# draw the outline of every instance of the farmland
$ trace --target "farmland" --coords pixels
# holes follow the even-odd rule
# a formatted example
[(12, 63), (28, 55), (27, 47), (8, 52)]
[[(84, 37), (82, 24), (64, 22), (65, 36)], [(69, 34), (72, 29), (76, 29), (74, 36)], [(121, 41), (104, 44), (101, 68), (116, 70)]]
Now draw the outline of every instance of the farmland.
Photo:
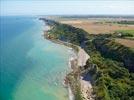
[[(75, 27), (84, 29), (86, 31), (90, 34), (106, 34), (113, 33), (118, 30), (132, 30), (134, 29), (134, 25), (130, 25), (124, 24), (112, 23), (113, 20), (114, 23), (114, 21), (113, 19), (112, 22), (110, 19), (71, 19), (66, 20), (64, 19), (60, 19), (61, 24), (62, 23), (71, 25)], [(110, 20), (111, 23), (108, 23), (109, 21)]]

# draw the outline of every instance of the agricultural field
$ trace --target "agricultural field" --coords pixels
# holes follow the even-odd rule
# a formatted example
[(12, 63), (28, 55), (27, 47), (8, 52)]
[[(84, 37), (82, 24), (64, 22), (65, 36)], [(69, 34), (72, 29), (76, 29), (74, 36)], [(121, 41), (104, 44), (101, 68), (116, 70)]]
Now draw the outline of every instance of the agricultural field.
[[(68, 24), (78, 28), (84, 29), (86, 31), (90, 34), (96, 34), (94, 35), (101, 34), (113, 34), (114, 38), (115, 38), (115, 42), (119, 43), (127, 47), (134, 48), (134, 25), (117, 23), (118, 22), (122, 22), (121, 19), (109, 19), (105, 18), (107, 19), (101, 18), (103, 19), (99, 18), (101, 19), (93, 18), (95, 19), (81, 18), (82, 19), (78, 18), (73, 19), (69, 18), (60, 18), (62, 19), (58, 19), (58, 21), (64, 24)], [(129, 20), (130, 21), (129, 19), (125, 19), (125, 20)]]
[(134, 40), (126, 39), (122, 39), (119, 38), (115, 39), (115, 41), (127, 47), (134, 48)]
[[(132, 30), (134, 29), (134, 25), (124, 24), (119, 24), (114, 22), (116, 21), (112, 20), (112, 21), (110, 19), (69, 19), (68, 20), (64, 19), (60, 19), (61, 24), (62, 23), (71, 25), (75, 27), (84, 29), (86, 31), (90, 34), (106, 34), (113, 33), (118, 30)], [(107, 22), (110, 20), (110, 22), (114, 21), (113, 22), (115, 23), (109, 23)], [(117, 19), (116, 20), (117, 22)]]
[(134, 39), (134, 29), (132, 30), (121, 30), (115, 31), (116, 36), (117, 35), (120, 35), (121, 39), (122, 38)]

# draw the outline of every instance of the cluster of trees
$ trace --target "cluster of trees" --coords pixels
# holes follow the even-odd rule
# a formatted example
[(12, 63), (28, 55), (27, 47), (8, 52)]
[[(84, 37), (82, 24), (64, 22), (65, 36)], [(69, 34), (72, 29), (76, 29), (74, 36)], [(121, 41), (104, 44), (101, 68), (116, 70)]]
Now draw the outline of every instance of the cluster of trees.
[(126, 68), (130, 70), (128, 71), (134, 72), (134, 50), (130, 48), (126, 47), (125, 46), (120, 44), (116, 42), (112, 39), (108, 39), (100, 38), (98, 39), (94, 39), (94, 40), (93, 42), (97, 50), (99, 50), (102, 55), (108, 58), (111, 58), (115, 60), (123, 62)]
[(60, 40), (72, 43), (78, 45), (82, 45), (87, 39), (87, 34), (89, 34), (85, 31), (81, 29), (77, 28), (74, 27), (66, 24), (60, 24), (53, 26), (53, 27), (50, 31), (49, 29), (49, 33), (51, 33), (56, 39), (60, 39)]
[(47, 25), (52, 26), (60, 24), (59, 23), (53, 20), (51, 20), (44, 18), (39, 18), (39, 20), (43, 20)]
[[(84, 50), (89, 54), (91, 58), (89, 60), (86, 66), (85, 65), (85, 70), (90, 68), (90, 72), (94, 81), (93, 84), (94, 90), (95, 95), (96, 93), (96, 100), (133, 100), (134, 98), (134, 75), (133, 71), (134, 71), (133, 67), (134, 63), (134, 52), (130, 49), (118, 44), (117, 44), (109, 39), (103, 39), (105, 38), (109, 38), (112, 36), (110, 35), (89, 35), (88, 33), (81, 29), (70, 26), (71, 25), (61, 24), (60, 23), (56, 25), (54, 24), (52, 29), (49, 32), (56, 38), (54, 39), (59, 39), (63, 41), (65, 41), (81, 46), (83, 46)], [(80, 95), (80, 91), (78, 89), (78, 93), (76, 93), (77, 100), (82, 99)], [(90, 65), (96, 65), (94, 66), (90, 67), (92, 66)], [(130, 73), (128, 70), (128, 69), (131, 71)], [(128, 65), (127, 66), (127, 67), (124, 66)], [(84, 47), (83, 45), (84, 43)]]
[(123, 20), (121, 21), (108, 21), (105, 23), (110, 23), (121, 24), (130, 25), (134, 25), (134, 21)]
[(121, 24), (125, 24), (134, 25), (134, 21), (130, 21), (124, 20), (123, 21), (119, 21), (116, 23)]
[[(133, 94), (134, 92), (134, 73), (131, 73), (127, 70), (129, 69), (124, 68), (123, 64), (122, 63), (117, 61), (110, 58), (105, 57), (98, 51), (96, 49), (95, 45), (91, 42), (90, 41), (86, 43), (86, 47), (85, 49), (88, 54), (90, 54), (91, 58), (89, 62), (94, 64), (97, 66), (92, 67), (90, 70), (90, 74), (91, 74), (94, 81), (94, 91), (96, 95), (96, 100), (133, 100), (134, 98)], [(90, 65), (89, 67), (91, 67)]]

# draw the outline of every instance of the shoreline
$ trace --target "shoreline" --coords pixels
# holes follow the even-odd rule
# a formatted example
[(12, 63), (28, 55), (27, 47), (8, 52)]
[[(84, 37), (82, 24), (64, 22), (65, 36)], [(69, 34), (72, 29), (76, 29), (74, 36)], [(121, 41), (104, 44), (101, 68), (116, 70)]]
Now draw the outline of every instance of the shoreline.
[[(70, 87), (76, 87), (81, 85), (78, 83), (78, 75), (84, 76), (82, 77), (81, 78), (82, 82), (83, 80), (91, 82), (91, 83), (93, 87), (93, 91), (91, 97), (87, 98), (84, 99), (81, 95), (82, 92), (80, 91), (80, 87), (73, 89), (72, 90), (75, 95), (75, 100), (92, 100), (89, 98), (98, 99), (103, 99), (105, 100), (113, 98), (114, 99), (120, 98), (121, 99), (126, 98), (130, 98), (130, 100), (133, 96), (129, 94), (132, 93), (133, 86), (131, 85), (133, 82), (132, 78), (133, 78), (132, 68), (131, 68), (133, 64), (133, 57), (132, 55), (134, 54), (132, 49), (120, 44), (115, 42), (116, 41), (112, 38), (115, 37), (112, 35), (91, 35), (91, 36), (83, 29), (77, 28), (67, 24), (63, 24), (58, 21), (49, 19), (42, 18), (46, 23), (47, 25), (51, 26), (51, 28), (46, 35), (51, 39), (60, 40), (64, 42), (65, 41), (75, 44), (81, 47), (85, 47), (83, 48), (87, 53), (87, 54), (91, 55), (91, 57), (86, 63), (86, 67), (85, 65), (82, 69), (81, 65), (76, 71), (76, 72), (69, 73), (68, 78), (69, 76), (70, 81), (69, 81), (72, 86)], [(130, 86), (130, 88), (124, 87), (120, 87), (126, 85)], [(81, 88), (83, 88), (83, 92), (86, 88), (88, 90), (87, 87), (82, 87)], [(130, 55), (125, 56), (126, 52), (130, 53), (128, 54)], [(113, 89), (109, 91), (109, 87), (115, 89)], [(120, 91), (116, 94), (114, 93), (118, 91), (116, 89)], [(115, 75), (115, 73), (119, 73), (119, 75)], [(87, 90), (85, 94), (89, 94)], [(126, 83), (122, 82), (119, 80), (127, 82)], [(127, 93), (123, 91), (124, 90), (128, 91)], [(106, 48), (107, 46), (107, 50), (102, 50)], [(85, 84), (87, 83), (83, 82), (81, 84)], [(108, 82), (112, 82), (112, 85)], [(121, 98), (120, 95), (124, 95)], [(116, 35), (115, 38), (118, 37)], [(116, 84), (119, 82), (120, 84)], [(111, 53), (110, 54), (110, 55), (107, 54)], [(126, 61), (130, 60), (129, 61), (129, 62)], [(117, 69), (116, 71), (114, 70)]]
[[(50, 41), (55, 43), (58, 44), (63, 45), (69, 47), (71, 48), (69, 49), (73, 49), (76, 56), (74, 57), (71, 56), (69, 60), (70, 66), (68, 67), (71, 67), (72, 71), (66, 75), (64, 82), (65, 86), (66, 85), (68, 89), (69, 100), (75, 100), (74, 97), (75, 99), (74, 89), (72, 88), (75, 88), (71, 86), (71, 82), (68, 82), (73, 80), (69, 79), (69, 74), (73, 72), (76, 73), (78, 71), (79, 73), (79, 69), (80, 67), (84, 67), (85, 66), (88, 59), (90, 59), (90, 56), (86, 53), (84, 49), (83, 49), (79, 46), (75, 45), (71, 43), (65, 42), (58, 39), (52, 39), (48, 36), (47, 32), (49, 30), (46, 30), (45, 32), (44, 30), (44, 35), (43, 35), (45, 39), (50, 40)], [(81, 94), (80, 95), (82, 96), (83, 100), (94, 100), (93, 98), (92, 91), (93, 93), (93, 88), (91, 82), (91, 80), (89, 81), (84, 80), (84, 76), (83, 78), (81, 75), (78, 75), (77, 80), (79, 84)], [(49, 29), (51, 29), (50, 27)]]
[[(48, 40), (54, 43), (62, 45), (69, 47), (67, 48), (73, 49), (73, 50), (75, 54), (76, 56), (77, 54), (77, 49), (74, 45), (70, 43), (66, 43), (62, 41), (59, 40), (49, 39), (45, 36), (45, 32), (46, 34), (48, 30), (52, 28), (49, 27), (50, 26), (46, 26), (50, 28), (44, 30), (44, 34), (42, 34), (43, 37)], [(74, 95), (71, 88), (70, 84), (66, 83), (66, 79), (67, 75), (66, 75), (63, 81), (63, 85), (65, 89), (66, 87), (68, 91), (68, 96), (69, 100), (75, 100), (74, 97)], [(73, 58), (74, 59), (76, 58), (72, 57), (72, 55), (71, 55), (69, 59), (69, 60), (68, 64), (69, 62), (69, 66), (67, 66), (71, 68), (71, 72), (73, 70), (71, 66), (71, 59)], [(69, 73), (70, 73), (70, 72), (69, 71)], [(67, 74), (68, 74), (68, 73), (67, 72)], [(71, 51), (72, 51), (72, 50), (71, 50)]]

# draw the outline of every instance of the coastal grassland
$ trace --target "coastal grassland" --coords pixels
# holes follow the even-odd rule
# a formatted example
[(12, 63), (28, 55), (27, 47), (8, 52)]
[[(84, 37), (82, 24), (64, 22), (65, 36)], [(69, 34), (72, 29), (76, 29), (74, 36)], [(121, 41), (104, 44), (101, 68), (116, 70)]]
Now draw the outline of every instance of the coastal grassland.
[[(134, 82), (133, 63), (133, 57), (134, 51), (129, 48), (115, 42), (111, 39), (111, 35), (108, 34), (104, 35), (91, 35), (82, 29), (77, 28), (70, 25), (62, 24), (54, 21), (54, 23), (51, 23), (52, 28), (48, 32), (48, 34), (47, 34), (49, 38), (56, 39), (64, 41), (75, 44), (82, 47), (90, 56), (90, 58), (87, 62), (87, 64), (84, 68), (85, 72), (87, 69), (90, 73), (92, 77), (93, 81), (93, 85), (95, 97), (96, 100), (133, 100), (134, 98)], [(79, 73), (80, 75), (83, 70), (84, 69), (80, 69), (79, 71), (68, 74), (72, 90), (76, 90), (74, 92), (75, 96), (75, 100), (82, 100), (81, 93), (81, 89), (77, 87), (79, 87), (79, 81), (74, 81), (79, 78)]]

